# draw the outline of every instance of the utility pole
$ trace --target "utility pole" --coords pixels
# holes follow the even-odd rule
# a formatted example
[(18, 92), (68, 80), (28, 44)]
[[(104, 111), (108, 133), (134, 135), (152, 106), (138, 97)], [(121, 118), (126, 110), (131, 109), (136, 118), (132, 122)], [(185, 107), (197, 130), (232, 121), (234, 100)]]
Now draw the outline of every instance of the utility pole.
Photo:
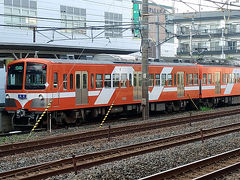
[(159, 15), (156, 15), (156, 34), (157, 32), (156, 37), (156, 59), (160, 59), (161, 53), (160, 39), (159, 32)]
[(148, 0), (143, 0), (142, 3), (142, 24), (141, 22), (142, 28), (141, 27), (142, 31), (142, 118), (143, 120), (147, 120), (149, 117), (149, 105), (148, 88), (148, 78), (149, 80), (148, 74), (149, 70), (148, 59), (148, 50), (149, 46), (148, 37), (148, 27), (149, 29), (148, 20)]

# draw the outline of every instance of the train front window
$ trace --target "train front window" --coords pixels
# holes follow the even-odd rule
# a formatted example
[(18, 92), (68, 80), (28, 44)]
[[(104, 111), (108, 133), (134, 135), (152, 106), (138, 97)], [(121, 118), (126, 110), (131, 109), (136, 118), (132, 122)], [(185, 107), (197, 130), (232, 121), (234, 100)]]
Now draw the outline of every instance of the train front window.
[(8, 66), (7, 84), (7, 89), (10, 90), (21, 90), (23, 86), (23, 79), (24, 67), (24, 63), (18, 63), (16, 64), (15, 64)]
[(27, 63), (26, 74), (25, 90), (26, 89), (45, 89), (46, 80), (47, 66), (45, 64), (33, 63)]

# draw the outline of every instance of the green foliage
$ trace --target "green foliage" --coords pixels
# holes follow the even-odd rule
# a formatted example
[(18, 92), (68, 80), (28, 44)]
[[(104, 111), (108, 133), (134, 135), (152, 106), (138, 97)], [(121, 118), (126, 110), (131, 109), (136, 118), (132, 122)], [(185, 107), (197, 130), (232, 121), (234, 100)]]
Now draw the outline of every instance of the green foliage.
[(213, 110), (211, 108), (203, 106), (201, 106), (200, 109), (200, 111), (206, 111)]

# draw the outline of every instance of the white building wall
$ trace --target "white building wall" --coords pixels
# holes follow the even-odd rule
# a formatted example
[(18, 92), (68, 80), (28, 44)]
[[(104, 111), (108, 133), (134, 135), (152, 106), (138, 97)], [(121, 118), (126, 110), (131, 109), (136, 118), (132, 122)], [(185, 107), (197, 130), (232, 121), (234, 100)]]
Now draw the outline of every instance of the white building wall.
[[(104, 12), (109, 12), (122, 14), (122, 21), (131, 23), (132, 13), (132, 4), (131, 0), (124, 0), (120, 1), (116, 0), (102, 0), (104, 1), (94, 0), (89, 1), (87, 0), (53, 0), (49, 1), (47, 0), (37, 0), (37, 17), (54, 18), (59, 19), (61, 18), (60, 5), (63, 5), (73, 7), (82, 8), (86, 9), (86, 20), (87, 26), (104, 26)], [(118, 49), (122, 50), (126, 49), (131, 50), (138, 50), (140, 45), (140, 40), (134, 39), (132, 35), (131, 28), (123, 32), (123, 38), (114, 38), (106, 39), (104, 34), (103, 30), (93, 30), (93, 37), (102, 32), (103, 32), (99, 37), (91, 40), (91, 30), (87, 30), (87, 35), (77, 34), (73, 34), (73, 37), (77, 40), (67, 40), (66, 36), (70, 38), (72, 37), (72, 33), (63, 33), (65, 36), (59, 34), (52, 31), (40, 32), (44, 35), (37, 33), (36, 38), (36, 44), (41, 45), (51, 45), (76, 47), (97, 48), (103, 48)], [(0, 26), (0, 43), (3, 44), (33, 44), (33, 31), (31, 30), (15, 28), (4, 27)], [(61, 27), (60, 21), (48, 20), (42, 20), (38, 19), (37, 27)], [(0, 0), (0, 12), (4, 12), (4, 0)], [(0, 23), (4, 25), (4, 16), (0, 16)], [(53, 35), (55, 40), (51, 42)], [(97, 22), (88, 22), (90, 21), (99, 21)]]
[(0, 104), (6, 103), (5, 102), (5, 85), (6, 77), (5, 68), (3, 67), (4, 68), (0, 68)]

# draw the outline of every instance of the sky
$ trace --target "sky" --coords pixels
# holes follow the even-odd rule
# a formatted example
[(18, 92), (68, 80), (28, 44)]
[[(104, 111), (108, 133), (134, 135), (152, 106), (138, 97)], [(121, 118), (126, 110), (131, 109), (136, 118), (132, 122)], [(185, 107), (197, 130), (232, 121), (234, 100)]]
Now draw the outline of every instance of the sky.
[[(206, 0), (149, 0), (149, 2), (155, 2), (159, 4), (170, 6), (174, 7), (176, 13), (192, 12), (207, 11), (216, 11), (221, 9), (221, 7), (231, 9), (236, 9), (240, 10), (240, 5), (240, 0), (209, 0), (217, 3), (210, 2)], [(237, 6), (229, 6), (221, 4), (226, 2), (231, 3)], [(239, 6), (239, 7), (235, 7), (238, 6)]]

